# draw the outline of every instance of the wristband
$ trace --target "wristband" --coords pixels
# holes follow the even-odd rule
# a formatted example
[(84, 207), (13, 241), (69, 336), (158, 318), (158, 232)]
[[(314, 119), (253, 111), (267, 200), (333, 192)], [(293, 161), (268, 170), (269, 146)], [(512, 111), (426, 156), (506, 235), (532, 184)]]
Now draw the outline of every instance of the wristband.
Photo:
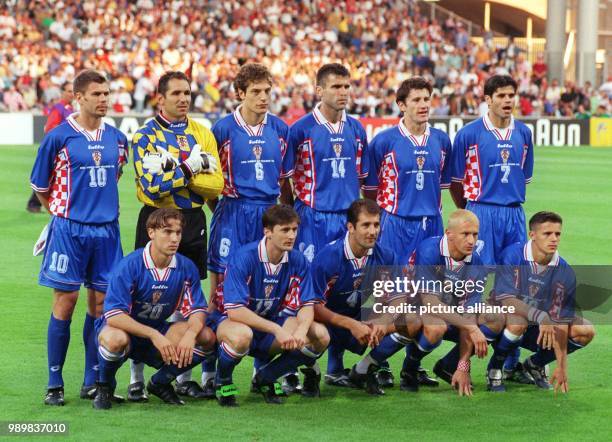
[(548, 315), (543, 311), (537, 309), (533, 307), (530, 307), (528, 311), (527, 318), (530, 322), (534, 322), (540, 324), (545, 320)]
[(459, 371), (469, 373), (471, 365), (470, 360), (461, 360), (458, 362), (457, 369)]

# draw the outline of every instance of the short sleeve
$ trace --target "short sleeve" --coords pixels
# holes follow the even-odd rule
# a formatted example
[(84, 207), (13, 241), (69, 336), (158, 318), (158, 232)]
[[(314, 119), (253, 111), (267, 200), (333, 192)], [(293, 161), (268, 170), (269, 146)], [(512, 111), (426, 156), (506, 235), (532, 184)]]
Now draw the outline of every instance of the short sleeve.
[(55, 165), (56, 158), (61, 147), (61, 142), (57, 130), (53, 130), (44, 137), (38, 150), (37, 154), (31, 174), (30, 181), (32, 189), (38, 192), (44, 193), (49, 191)]
[(129, 314), (131, 310), (132, 298), (132, 292), (134, 285), (134, 279), (133, 275), (137, 273), (136, 269), (130, 272), (129, 260), (126, 258), (121, 261), (115, 271), (113, 271), (104, 300), (103, 315), (105, 319), (124, 313)]
[(451, 151), (450, 170), (451, 180), (454, 182), (463, 182), (465, 174), (466, 164), (466, 149), (467, 149), (464, 130), (460, 130), (457, 134), (454, 140)]
[(223, 305), (226, 310), (242, 307), (248, 307), (249, 301), (249, 290), (248, 283), (250, 274), (246, 259), (236, 255), (229, 263), (225, 271), (225, 278), (223, 282)]

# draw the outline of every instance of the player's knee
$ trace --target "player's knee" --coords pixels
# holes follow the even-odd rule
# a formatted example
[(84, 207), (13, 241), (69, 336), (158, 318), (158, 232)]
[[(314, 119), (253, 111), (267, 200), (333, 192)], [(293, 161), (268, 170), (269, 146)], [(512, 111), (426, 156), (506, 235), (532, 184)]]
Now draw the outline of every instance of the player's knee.
[(434, 324), (425, 324), (423, 327), (423, 332), (425, 336), (429, 342), (436, 342), (440, 341), (443, 337), (447, 330), (447, 325), (442, 323), (438, 323)]
[(527, 328), (527, 325), (522, 324), (510, 323), (511, 324), (506, 324), (505, 329), (509, 331), (511, 333), (516, 336), (522, 336), (525, 332)]
[(216, 336), (214, 332), (208, 326), (204, 326), (196, 339), (198, 344), (202, 346), (204, 349), (208, 350), (213, 348), (215, 344), (216, 340)]
[(485, 326), (495, 333), (500, 333), (503, 331), (505, 324), (505, 315), (490, 314), (486, 314), (479, 318), (479, 324)]
[(410, 338), (415, 338), (423, 326), (423, 322), (418, 316), (414, 315), (405, 315), (402, 319), (395, 324), (395, 331), (403, 336)]
[(110, 352), (115, 353), (121, 353), (126, 349), (129, 344), (129, 336), (124, 331), (120, 330), (113, 330), (111, 331), (107, 331), (104, 335), (100, 340), (102, 345)]
[(228, 344), (237, 351), (242, 353), (247, 351), (250, 345), (253, 338), (253, 333), (251, 329), (245, 325), (241, 324), (234, 328), (227, 336), (228, 340)]
[(53, 315), (58, 319), (63, 320), (67, 320), (71, 319), (73, 313), (78, 299), (78, 291), (74, 292), (64, 292), (56, 290), (54, 296)]
[(330, 337), (327, 328), (321, 324), (314, 321), (311, 325), (309, 332), (309, 338), (313, 347), (314, 347), (320, 352), (324, 351), (328, 346), (330, 342)]
[(582, 346), (586, 346), (594, 339), (595, 335), (595, 330), (592, 324), (587, 324), (576, 327), (572, 327), (570, 335), (571, 339)]

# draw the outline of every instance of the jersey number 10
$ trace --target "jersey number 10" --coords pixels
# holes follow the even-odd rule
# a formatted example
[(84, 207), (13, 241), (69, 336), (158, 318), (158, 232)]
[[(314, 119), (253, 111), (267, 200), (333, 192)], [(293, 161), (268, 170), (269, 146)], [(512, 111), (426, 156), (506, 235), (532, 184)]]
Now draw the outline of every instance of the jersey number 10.
[(105, 168), (99, 167), (94, 167), (89, 169), (90, 179), (89, 187), (95, 188), (96, 187), (105, 187), (107, 180), (107, 172)]

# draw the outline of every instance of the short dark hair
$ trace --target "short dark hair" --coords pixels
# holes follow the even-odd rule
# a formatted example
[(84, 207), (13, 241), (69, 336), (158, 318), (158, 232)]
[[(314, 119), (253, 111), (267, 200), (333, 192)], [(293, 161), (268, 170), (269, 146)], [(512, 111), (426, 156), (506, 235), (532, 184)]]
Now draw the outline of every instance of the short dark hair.
[(546, 211), (541, 211), (536, 213), (530, 218), (529, 223), (529, 230), (534, 231), (537, 226), (547, 222), (562, 224), (563, 223), (562, 218), (560, 215), (554, 212)]
[(396, 93), (396, 103), (403, 103), (409, 95), (412, 90), (417, 90), (426, 89), (429, 93), (431, 95), (433, 91), (433, 85), (424, 78), (419, 76), (415, 76), (405, 80), (401, 83)]
[(324, 86), (325, 82), (330, 75), (335, 75), (341, 77), (350, 77), (350, 73), (348, 69), (343, 65), (339, 63), (329, 63), (320, 67), (316, 74), (316, 86)]
[[(64, 82), (61, 86), (61, 90), (63, 91), (66, 91), (66, 87), (69, 85), (74, 85), (69, 81)], [(73, 86), (73, 90), (74, 90), (74, 86)]]
[(75, 93), (77, 92), (84, 93), (87, 89), (90, 83), (95, 83), (102, 84), (108, 82), (105, 76), (101, 73), (95, 70), (91, 69), (87, 69), (82, 71), (78, 73), (73, 82), (73, 89)]
[(146, 223), (146, 229), (152, 229), (156, 230), (168, 226), (170, 219), (174, 219), (178, 220), (183, 228), (185, 225), (185, 220), (183, 215), (180, 210), (172, 208), (160, 208), (151, 213), (148, 217)]
[(292, 206), (283, 204), (279, 204), (270, 207), (263, 213), (262, 220), (263, 227), (272, 230), (277, 225), (286, 225), (295, 222), (299, 224), (300, 220), (299, 216)]
[(358, 199), (353, 202), (349, 207), (347, 211), (347, 222), (356, 227), (360, 214), (364, 212), (373, 215), (380, 215), (380, 209), (376, 202), (370, 199)]
[(234, 81), (234, 88), (237, 94), (239, 90), (240, 90), (246, 93), (247, 89), (250, 84), (262, 81), (266, 81), (272, 85), (272, 75), (266, 66), (258, 63), (245, 63), (240, 69)]
[(497, 90), (497, 89), (509, 86), (512, 86), (516, 94), (518, 87), (517, 83), (510, 75), (493, 75), (486, 80), (484, 86), (484, 95), (492, 97)]
[(174, 79), (183, 80), (190, 84), (190, 80), (188, 76), (184, 72), (178, 71), (166, 71), (160, 78), (158, 82), (157, 91), (159, 95), (165, 96), (168, 90), (170, 80)]

